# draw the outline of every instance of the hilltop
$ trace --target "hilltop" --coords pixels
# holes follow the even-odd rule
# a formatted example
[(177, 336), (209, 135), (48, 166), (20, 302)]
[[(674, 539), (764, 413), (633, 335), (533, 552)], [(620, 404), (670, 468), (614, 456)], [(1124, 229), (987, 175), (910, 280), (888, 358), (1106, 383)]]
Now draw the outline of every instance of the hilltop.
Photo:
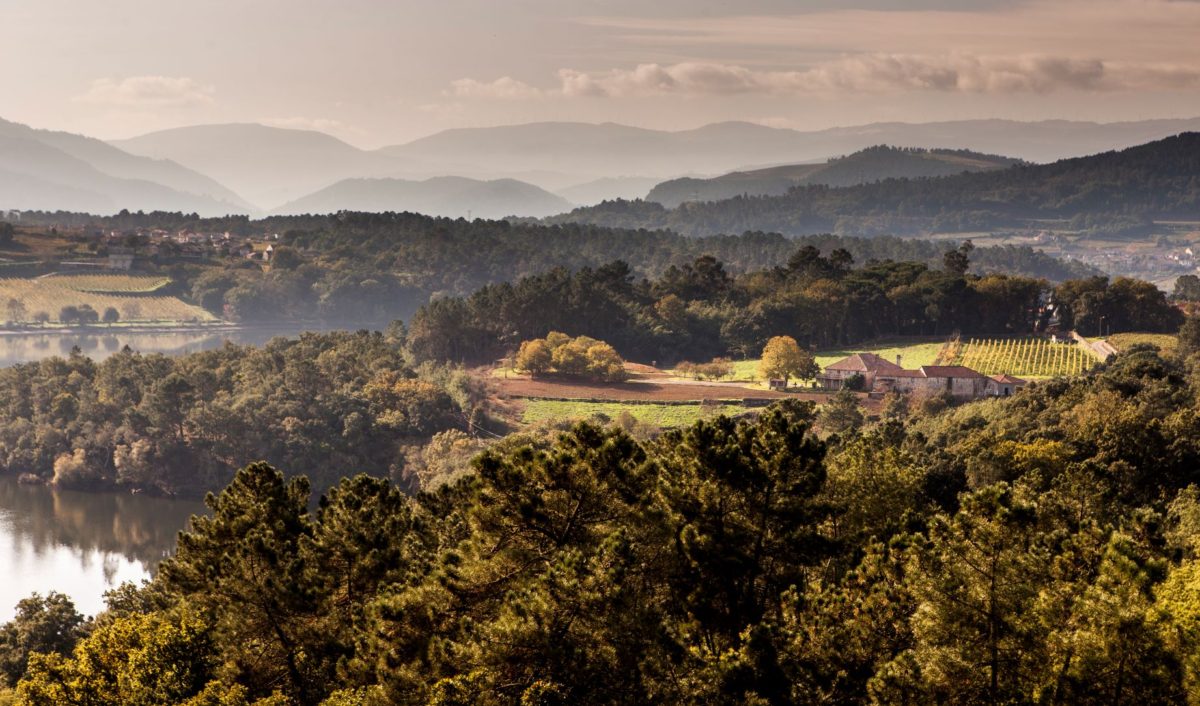
[(1200, 133), (1185, 133), (1135, 147), (1041, 165), (1022, 164), (1003, 169), (926, 179), (893, 179), (839, 188), (818, 185), (800, 186), (781, 196), (741, 197), (706, 203), (687, 203), (674, 210), (646, 201), (612, 202), (555, 217), (551, 222), (578, 222), (626, 227), (669, 228), (692, 235), (763, 230), (797, 234), (836, 230), (850, 234), (886, 231), (901, 234), (990, 229), (1026, 225), (1030, 219), (1075, 219), (1147, 224), (1154, 220), (1200, 220)]
[(276, 209), (278, 214), (331, 213), (342, 211), (393, 212), (410, 211), (434, 216), (496, 218), (515, 215), (520, 216), (540, 217), (556, 213), (570, 206), (569, 202), (534, 185), (511, 179), (485, 181), (456, 177), (439, 177), (420, 181), (393, 179), (347, 179)]
[[(993, 119), (915, 123), (887, 122), (804, 131), (736, 121), (710, 124), (691, 129), (672, 131), (650, 129), (612, 123), (548, 122), (445, 130), (404, 144), (380, 148), (381, 155), (439, 168), (441, 172), (477, 177), (485, 170), (494, 179), (502, 168), (518, 179), (518, 173), (546, 172), (578, 176), (575, 182), (617, 175), (670, 178), (686, 175), (716, 175), (766, 165), (817, 163), (883, 143), (899, 147), (965, 149), (1037, 162), (1046, 162), (1132, 146), (1183, 132), (1200, 130), (1200, 118), (1106, 123), (1059, 120), (1029, 122)], [(558, 189), (568, 185), (536, 182), (545, 188)]]
[(377, 153), (362, 150), (325, 133), (311, 130), (288, 129), (248, 123), (191, 126), (160, 131), (112, 143), (132, 153), (173, 160), (220, 180), (262, 209), (271, 209), (347, 178), (391, 176), (400, 170), (402, 162)]
[(893, 178), (922, 178), (953, 175), (964, 172), (1002, 169), (1018, 164), (1021, 160), (963, 150), (904, 148), (879, 145), (821, 163), (784, 165), (752, 170), (734, 172), (710, 179), (684, 178), (667, 181), (656, 185), (645, 199), (672, 208), (688, 201), (716, 201), (741, 196), (774, 196), (786, 194), (793, 187), (805, 185), (848, 186)]
[(98, 213), (115, 213), (121, 209), (183, 211), (211, 215), (249, 212), (250, 206), (235, 193), (216, 181), (171, 161), (136, 156), (99, 140), (69, 133), (35, 129), (18, 123), (0, 120), (0, 208), (88, 211)]

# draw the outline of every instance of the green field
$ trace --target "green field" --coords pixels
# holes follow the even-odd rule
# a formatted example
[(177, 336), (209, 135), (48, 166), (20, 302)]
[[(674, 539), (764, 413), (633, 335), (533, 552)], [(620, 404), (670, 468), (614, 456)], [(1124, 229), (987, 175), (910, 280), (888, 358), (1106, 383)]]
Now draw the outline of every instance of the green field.
[(38, 278), (39, 282), (86, 293), (110, 294), (119, 295), (148, 294), (161, 290), (172, 282), (169, 277), (149, 275), (107, 274), (56, 274)]
[(971, 339), (958, 345), (950, 344), (948, 359), (944, 364), (966, 366), (986, 375), (1009, 374), (1021, 377), (1043, 378), (1063, 376), (1079, 375), (1097, 363), (1096, 357), (1072, 342), (1054, 342), (1044, 338), (1007, 338), (1003, 339)]
[[(944, 338), (920, 341), (880, 341), (842, 349), (818, 351), (815, 357), (817, 364), (823, 369), (829, 365), (853, 354), (867, 352), (874, 353), (891, 362), (895, 362), (896, 356), (901, 356), (901, 366), (911, 369), (934, 364), (945, 345)], [(759, 381), (758, 369), (759, 359), (734, 362), (733, 380)]]
[(1178, 340), (1176, 336), (1169, 334), (1139, 333), (1118, 333), (1104, 339), (1119, 351), (1123, 351), (1134, 345), (1146, 343), (1157, 346), (1165, 354), (1173, 354), (1178, 346)]
[[(55, 324), (60, 323), (60, 313), (63, 307), (89, 305), (99, 314), (111, 307), (118, 312), (119, 322), (125, 324), (169, 324), (199, 322), (204, 323), (216, 321), (216, 317), (207, 311), (171, 296), (147, 296), (133, 292), (155, 291), (149, 288), (162, 279), (120, 275), (90, 275), (86, 276), (56, 276), (37, 278), (14, 278), (0, 279), (0, 321), (23, 324), (33, 323), (44, 317), (46, 323)], [(108, 292), (88, 291), (77, 287), (100, 286), (111, 288)], [(122, 295), (113, 287), (128, 287)]]
[(528, 399), (525, 403), (522, 421), (528, 424), (541, 422), (586, 419), (599, 414), (613, 421), (623, 412), (627, 412), (640, 422), (666, 428), (687, 426), (701, 419), (721, 414), (732, 415), (743, 413), (746, 409), (739, 405), (727, 404), (708, 406), (697, 404), (633, 404), (621, 402), (597, 402), (544, 400)]

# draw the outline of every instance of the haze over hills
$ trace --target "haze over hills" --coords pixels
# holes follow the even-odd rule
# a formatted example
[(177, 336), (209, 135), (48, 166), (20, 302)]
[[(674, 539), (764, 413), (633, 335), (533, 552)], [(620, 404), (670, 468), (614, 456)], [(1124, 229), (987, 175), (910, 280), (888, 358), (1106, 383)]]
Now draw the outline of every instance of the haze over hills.
[(779, 166), (755, 170), (734, 172), (710, 179), (682, 178), (660, 183), (649, 192), (645, 199), (673, 208), (687, 201), (717, 201), (741, 195), (758, 196), (773, 196), (785, 194), (791, 187), (818, 184), (835, 187), (848, 186), (891, 178), (922, 178), (952, 175), (966, 171), (982, 171), (1006, 168), (1018, 163), (1016, 159), (961, 150), (902, 148), (876, 146), (823, 163)]
[(974, 120), (924, 124), (884, 123), (806, 132), (741, 122), (716, 123), (695, 129), (671, 132), (609, 123), (540, 123), (448, 130), (401, 145), (366, 151), (321, 132), (245, 124), (202, 125), (166, 130), (112, 143), (134, 154), (169, 159), (216, 179), (265, 212), (302, 198), (345, 179), (386, 177), (412, 180), (451, 175), (484, 180), (511, 178), (531, 183), (585, 206), (607, 199), (644, 196), (653, 183), (686, 175), (717, 175), (754, 165), (778, 165), (822, 161), (879, 144), (907, 147), (966, 149), (1035, 161), (1044, 161), (1133, 145), (1189, 129), (1200, 129), (1200, 119), (1103, 124), (1062, 121), (1022, 122), (999, 120)]
[(276, 209), (277, 214), (326, 214), (344, 210), (372, 212), (413, 212), (436, 216), (497, 219), (509, 216), (542, 217), (561, 212), (572, 205), (563, 198), (528, 183), (510, 179), (484, 181), (459, 177), (436, 177), (421, 181), (383, 178), (373, 179), (347, 179)]
[[(573, 204), (594, 204), (606, 199), (643, 197), (657, 182), (685, 175), (722, 174), (751, 165), (794, 165), (700, 182), (694, 181), (658, 189), (654, 197), (673, 205), (703, 190), (702, 198), (719, 198), (739, 193), (781, 194), (790, 183), (817, 183), (811, 163), (883, 143), (904, 147), (967, 149), (1036, 161), (1128, 146), (1188, 129), (1200, 129), (1200, 119), (1101, 124), (1063, 121), (1023, 122), (982, 120), (921, 124), (888, 123), (805, 132), (744, 123), (719, 123), (692, 130), (669, 132), (613, 124), (551, 123), (450, 130), (406, 144), (373, 151), (359, 148), (320, 132), (246, 124), (204, 125), (166, 130), (110, 144), (80, 135), (39, 130), (0, 120), (7, 156), (0, 155), (7, 208), (47, 208), (107, 212), (122, 209), (169, 209), (215, 214), (269, 211), (307, 198), (344, 180), (382, 178), (421, 180), (450, 175), (488, 181), (516, 179), (556, 193)], [(834, 185), (916, 174), (880, 162), (865, 168), (849, 162), (823, 169), (821, 179)], [(531, 211), (521, 202), (506, 209), (483, 206), (481, 212), (531, 216), (553, 202), (541, 193)], [(350, 198), (351, 191), (346, 185), (322, 197)], [(732, 187), (730, 182), (761, 179), (763, 184)], [(437, 208), (466, 213), (448, 203)], [(352, 203), (371, 202), (365, 193)]]
[(379, 153), (362, 150), (323, 132), (247, 124), (201, 125), (171, 129), (113, 142), (117, 146), (136, 154), (169, 159), (209, 175), (226, 184), (263, 210), (269, 210), (345, 179), (399, 175), (405, 165), (404, 161)]
[(971, 120), (919, 124), (882, 123), (805, 132), (741, 122), (716, 123), (695, 129), (671, 132), (607, 123), (545, 123), (447, 130), (403, 145), (382, 148), (379, 152), (396, 158), (422, 162), (425, 166), (442, 165), (444, 173), (468, 174), (484, 165), (494, 170), (500, 165), (515, 171), (544, 170), (600, 177), (618, 175), (675, 177), (688, 174), (721, 174), (753, 165), (774, 165), (822, 161), (879, 144), (907, 147), (965, 149), (1040, 162), (1122, 148), (1190, 130), (1200, 130), (1200, 118), (1181, 120), (1156, 120), (1107, 124), (1069, 121), (1022, 122), (1005, 120)]
[(192, 212), (208, 215), (249, 212), (252, 208), (234, 192), (208, 177), (170, 161), (150, 159), (130, 154), (99, 140), (69, 133), (40, 130), (0, 119), (0, 208), (60, 210), (86, 210), (97, 213), (109, 213), (125, 208), (132, 210), (166, 210)]
[(606, 200), (621, 199), (629, 200), (643, 197), (652, 189), (660, 183), (661, 179), (654, 177), (624, 177), (604, 177), (562, 188), (553, 189), (555, 193), (573, 204), (586, 205), (596, 204)]
[(670, 228), (689, 235), (762, 231), (798, 234), (833, 231), (846, 234), (956, 232), (1021, 226), (1031, 219), (1078, 219), (1080, 228), (1124, 229), (1131, 234), (1146, 230), (1153, 220), (1200, 221), (1200, 133), (1191, 132), (1123, 150), (1038, 165), (1017, 165), (1010, 168), (926, 179), (895, 179), (839, 188), (800, 186), (781, 196), (739, 197), (713, 202), (686, 203), (672, 210), (648, 201), (607, 203), (554, 217), (550, 222), (578, 222), (629, 228)]

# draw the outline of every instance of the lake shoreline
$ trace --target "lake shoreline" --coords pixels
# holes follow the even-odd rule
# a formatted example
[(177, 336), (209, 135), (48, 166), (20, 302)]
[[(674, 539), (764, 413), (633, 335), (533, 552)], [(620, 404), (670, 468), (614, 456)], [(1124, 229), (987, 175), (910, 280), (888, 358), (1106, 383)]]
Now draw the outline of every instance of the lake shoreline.
[(245, 323), (233, 322), (182, 324), (100, 324), (77, 326), (22, 327), (18, 328), (0, 326), (0, 337), (10, 337), (56, 335), (113, 335), (125, 333), (134, 334), (195, 334), (257, 332), (278, 332), (282, 334), (295, 335), (306, 332), (321, 332), (337, 330), (381, 330), (388, 324), (357, 322), (349, 325), (320, 321), (304, 321), (300, 322)]

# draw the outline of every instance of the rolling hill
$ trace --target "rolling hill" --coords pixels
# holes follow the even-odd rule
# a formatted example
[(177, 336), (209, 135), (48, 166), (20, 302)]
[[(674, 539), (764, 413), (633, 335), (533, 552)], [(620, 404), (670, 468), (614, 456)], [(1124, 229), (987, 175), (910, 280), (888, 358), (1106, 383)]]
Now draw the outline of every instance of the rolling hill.
[(660, 183), (660, 179), (651, 177), (605, 177), (553, 190), (555, 193), (573, 204), (584, 205), (594, 205), (606, 200), (642, 198), (654, 187)]
[(213, 215), (250, 212), (251, 207), (233, 192), (214, 180), (169, 161), (148, 159), (124, 152), (102, 141), (68, 133), (34, 129), (17, 123), (0, 121), (0, 207), (27, 210), (83, 210), (103, 214), (122, 210), (171, 210)]
[(458, 177), (438, 177), (420, 181), (393, 179), (347, 179), (276, 209), (277, 214), (325, 214), (344, 210), (374, 212), (415, 212), (433, 216), (485, 218), (494, 219), (509, 216), (544, 217), (570, 207), (569, 202), (536, 186), (511, 179), (483, 181)]
[(254, 124), (225, 124), (184, 127), (156, 132), (112, 143), (120, 148), (139, 155), (169, 159), (211, 176), (228, 185), (263, 210), (270, 210), (348, 178), (392, 176), (400, 172), (405, 162), (379, 153), (365, 151), (324, 133), (308, 130), (287, 129)]
[(1192, 132), (1122, 150), (1039, 165), (1022, 164), (1003, 169), (924, 179), (893, 179), (847, 187), (800, 186), (780, 196), (740, 197), (713, 202), (686, 203), (672, 210), (648, 201), (611, 202), (554, 217), (550, 222), (577, 222), (632, 228), (670, 228), (689, 235), (767, 231), (795, 234), (835, 231), (848, 234), (896, 233), (915, 234), (940, 230), (954, 232), (1025, 225), (1030, 219), (1080, 219), (1091, 222), (1147, 224), (1153, 220), (1200, 220), (1200, 133)]
[[(767, 165), (807, 165), (881, 144), (903, 147), (964, 149), (1034, 161), (1045, 161), (1125, 147), (1189, 130), (1200, 130), (1200, 119), (1101, 124), (1065, 121), (1024, 122), (1000, 120), (972, 120), (925, 124), (883, 123), (804, 132), (741, 122), (718, 123), (687, 130), (663, 131), (613, 124), (551, 122), (448, 130), (400, 145), (367, 151), (321, 132), (246, 124), (201, 125), (165, 130), (111, 143), (126, 153), (168, 160), (220, 182), (263, 211), (269, 211), (349, 178), (392, 178), (415, 180), (451, 175), (480, 180), (516, 179), (559, 194), (574, 204), (594, 204), (606, 199), (643, 197), (654, 184), (686, 175), (715, 176)], [(107, 173), (164, 183), (190, 193), (209, 193), (197, 187), (168, 182), (148, 172), (117, 173), (116, 157)], [(830, 167), (823, 178), (839, 185), (852, 177), (838, 177)]]
[(673, 208), (687, 201), (717, 201), (741, 195), (756, 196), (778, 196), (796, 186), (817, 184), (836, 187), (848, 186), (891, 178), (922, 178), (944, 176), (971, 171), (983, 171), (1006, 168), (1017, 164), (1019, 160), (961, 150), (900, 148), (877, 146), (823, 163), (779, 166), (755, 170), (734, 172), (711, 179), (681, 178), (657, 184), (645, 199)]
[(610, 123), (597, 124), (556, 122), (447, 130), (406, 144), (382, 148), (379, 153), (445, 172), (475, 177), (478, 170), (521, 172), (549, 171), (579, 175), (578, 182), (619, 175), (672, 178), (687, 174), (718, 175), (756, 165), (800, 164), (818, 162), (881, 144), (903, 147), (965, 149), (1037, 162), (1046, 162), (1132, 146), (1183, 132), (1200, 130), (1200, 118), (1112, 123), (1055, 120), (1032, 122), (1005, 120), (970, 120), (930, 123), (880, 123), (811, 131), (774, 128), (745, 122), (717, 123), (689, 130), (673, 131), (652, 130)]

